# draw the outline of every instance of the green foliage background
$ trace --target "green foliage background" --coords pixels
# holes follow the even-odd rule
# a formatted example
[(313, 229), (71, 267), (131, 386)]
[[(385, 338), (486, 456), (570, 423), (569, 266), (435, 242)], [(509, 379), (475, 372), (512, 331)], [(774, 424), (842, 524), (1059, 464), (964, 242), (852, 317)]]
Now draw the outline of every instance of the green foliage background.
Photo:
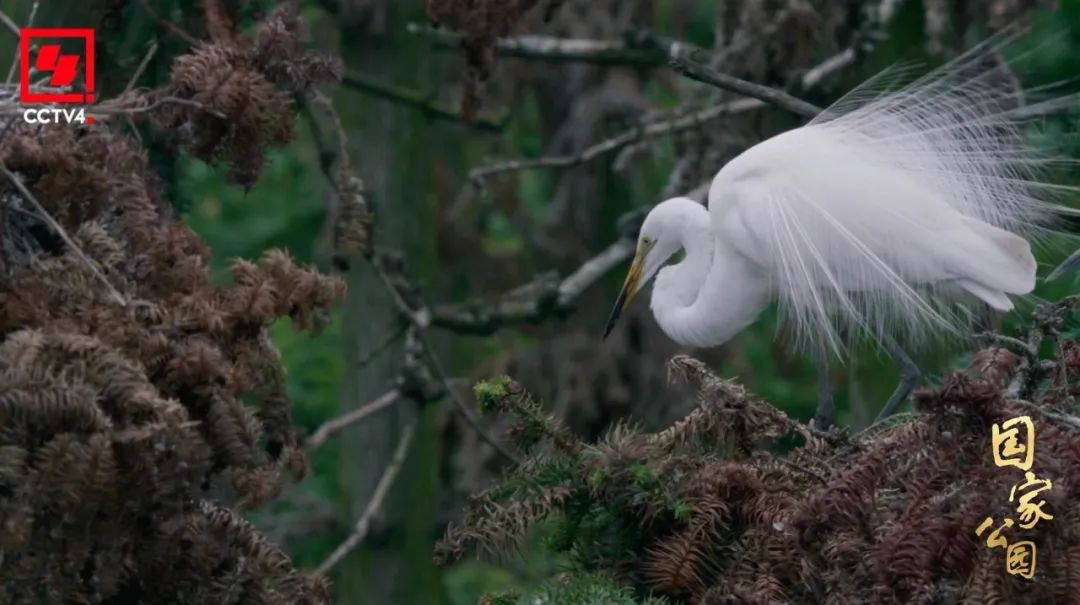
[[(262, 180), (248, 193), (226, 185), (223, 172), (194, 159), (155, 156), (170, 196), (185, 220), (213, 249), (216, 274), (222, 277), (230, 257), (255, 258), (268, 248), (285, 247), (299, 260), (329, 268), (324, 250), (329, 189), (319, 167), (318, 149), (304, 119), (296, 143), (273, 153)], [(488, 592), (515, 591), (528, 603), (634, 603), (614, 586), (601, 595), (591, 594), (597, 585), (541, 587), (566, 564), (544, 554), (545, 535), (542, 527), (528, 556), (499, 565), (471, 561), (437, 574), (431, 572), (430, 553), (414, 547), (408, 558), (416, 602), (471, 605)], [(343, 311), (339, 309), (331, 326), (315, 338), (297, 336), (286, 321), (274, 327), (272, 336), (282, 353), (297, 425), (307, 432), (340, 413), (342, 385), (349, 374), (344, 362)], [(748, 388), (797, 417), (810, 419), (816, 402), (816, 374), (812, 362), (785, 353), (777, 346), (775, 314), (768, 314), (736, 341), (743, 359), (739, 367), (750, 372), (738, 376)], [(1026, 85), (1035, 86), (1064, 82), (1062, 90), (1077, 91), (1080, 55), (1080, 0), (1062, 0), (1060, 11), (1042, 12), (1009, 52), (1027, 55)], [(335, 530), (294, 540), (288, 545), (298, 566), (316, 566), (345, 535), (348, 518), (345, 492), (341, 483), (339, 442), (333, 440), (313, 457), (313, 472), (300, 489), (340, 509), (342, 522)], [(602, 205), (615, 236), (615, 220), (628, 209), (655, 204), (676, 156), (672, 142), (661, 141), (662, 149), (620, 181), (603, 183), (607, 197)], [(890, 27), (889, 36), (849, 81), (852, 85), (883, 67), (905, 60), (924, 60), (923, 8), (918, 0), (906, 0)], [(530, 255), (512, 217), (492, 206), (480, 224), (483, 251), (493, 256), (517, 258), (526, 273), (549, 269), (542, 256)], [(512, 109), (512, 119), (493, 155), (534, 158), (544, 151), (536, 101), (525, 101)], [(690, 3), (656, 0), (657, 27), (663, 32), (676, 9), (692, 16), (682, 35), (690, 41), (707, 47), (712, 42), (715, 2), (700, 0)], [(107, 39), (110, 53), (133, 59), (121, 64), (132, 68), (152, 32), (150, 20), (136, 2), (128, 2), (117, 17), (129, 25)], [(538, 336), (519, 334), (494, 339), (469, 340), (453, 344), (453, 375), (463, 376), (508, 343), (528, 347)], [(460, 174), (493, 154), (491, 138), (462, 129), (454, 131), (454, 148), (439, 150), (441, 163)], [(892, 390), (897, 372), (891, 363), (863, 350), (856, 365), (865, 401), (883, 401)], [(429, 259), (412, 270), (440, 288), (450, 301), (469, 295), (466, 280), (445, 278), (475, 269), (456, 265), (453, 259)], [(531, 217), (543, 216), (556, 183), (550, 173), (525, 171), (517, 180), (516, 195)], [(1080, 157), (1080, 110), (1033, 131), (1033, 141), (1066, 149), (1074, 157)], [(305, 2), (304, 11), (317, 45), (338, 51), (342, 45), (333, 16), (324, 9), (333, 2)], [(71, 26), (98, 6), (61, 2), (43, 11), (43, 22)], [(964, 359), (945, 351), (938, 358), (921, 360), (930, 380)], [(1076, 277), (1040, 286), (1036, 296), (1052, 300), (1077, 290)], [(1056, 240), (1039, 255), (1044, 265), (1055, 265), (1075, 243)], [(194, 0), (166, 0), (150, 2), (161, 15), (194, 4)], [(411, 0), (397, 7), (418, 23), (425, 20), (422, 2)], [(28, 11), (24, 0), (2, 0), (0, 6), (15, 19)], [(659, 85), (647, 88), (658, 106), (671, 108), (675, 101)], [(841, 424), (852, 423), (845, 389), (837, 393)], [(394, 35), (387, 42), (415, 50), (416, 38)], [(613, 298), (622, 276), (610, 276), (603, 285)], [(262, 0), (245, 4), (251, 16), (270, 3)], [(272, 507), (255, 515), (264, 520), (282, 511)], [(1068, 182), (1080, 183), (1075, 171), (1058, 175)], [(427, 204), (451, 204), (432, 193)], [(364, 132), (349, 132), (352, 139), (363, 140)], [(151, 68), (167, 74), (167, 62)], [(417, 501), (415, 506), (431, 508), (431, 502)], [(122, 76), (106, 85), (122, 86)], [(430, 528), (432, 544), (440, 528)], [(817, 98), (812, 101), (826, 105), (831, 99)], [(395, 211), (390, 203), (381, 212)], [(419, 455), (434, 455), (425, 448)]]
[[(222, 174), (189, 157), (179, 160), (172, 185), (182, 205), (184, 218), (213, 248), (218, 269), (231, 257), (255, 258), (268, 247), (285, 247), (303, 262), (320, 261), (317, 250), (326, 218), (325, 187), (311, 135), (305, 128), (294, 145), (274, 153), (262, 181), (248, 193), (226, 186)], [(474, 561), (459, 565), (438, 576), (439, 587), (428, 587), (433, 600), (445, 594), (453, 605), (470, 605), (487, 592), (516, 591), (529, 597), (519, 602), (551, 604), (634, 603), (630, 595), (620, 594), (615, 586), (601, 596), (588, 593), (595, 587), (562, 586), (554, 592), (540, 586), (562, 565), (537, 549), (531, 556), (499, 566)], [(289, 372), (289, 390), (295, 402), (295, 422), (309, 431), (338, 413), (343, 378), (341, 312), (324, 334), (314, 339), (297, 336), (286, 324), (276, 325), (273, 334)], [(777, 325), (772, 313), (738, 339), (747, 365), (754, 372), (740, 377), (753, 391), (804, 420), (812, 416), (815, 403), (815, 369), (810, 362), (779, 353), (775, 340)], [(1030, 53), (1027, 85), (1036, 86), (1076, 79), (1080, 44), (1080, 0), (1065, 0), (1059, 13), (1043, 12), (1011, 52)], [(890, 35), (851, 83), (897, 61), (923, 59), (923, 12), (919, 2), (907, 1), (890, 28)], [(657, 202), (648, 194), (661, 190), (674, 155), (669, 143), (669, 148), (655, 155), (661, 159), (635, 173), (629, 183), (616, 185), (626, 203), (607, 203), (613, 218), (628, 208)], [(503, 143), (505, 153), (533, 158), (541, 153), (536, 107), (517, 107)], [(314, 459), (314, 472), (302, 488), (334, 503), (344, 498), (339, 480), (337, 443), (329, 443)], [(891, 363), (865, 351), (857, 359), (858, 372), (867, 401), (883, 401), (894, 385), (896, 370)], [(495, 211), (483, 225), (485, 249), (492, 254), (521, 255), (524, 245), (509, 217)], [(522, 173), (516, 191), (523, 205), (537, 216), (542, 215), (553, 188), (552, 178), (543, 172)], [(1070, 117), (1050, 123), (1032, 136), (1037, 140), (1066, 146), (1074, 157), (1080, 157), (1080, 140), (1076, 136), (1080, 113), (1074, 111)], [(337, 533), (304, 539), (290, 545), (298, 565), (316, 565), (343, 535), (341, 527)], [(698, 1), (687, 35), (692, 42), (708, 46), (712, 36), (712, 2)], [(456, 369), (463, 372), (490, 353), (497, 343), (469, 342), (455, 358)], [(1050, 301), (1076, 290), (1077, 280), (1071, 278), (1040, 286), (1037, 295)], [(461, 133), (463, 157), (480, 159), (488, 149), (484, 139)], [(922, 362), (931, 379), (964, 360), (945, 353), (932, 363)], [(1069, 242), (1052, 242), (1039, 258), (1046, 265), (1054, 265), (1068, 250)], [(315, 30), (329, 26), (325, 13), (313, 9), (307, 12)], [(844, 391), (838, 393), (842, 424), (849, 423)], [(661, 25), (675, 3), (663, 0), (658, 7)], [(542, 259), (524, 257), (524, 264), (542, 270)], [(614, 295), (620, 276), (608, 279), (605, 287)], [(440, 266), (417, 268), (420, 273), (439, 272)], [(670, 105), (671, 101), (658, 92), (656, 102)], [(1080, 181), (1076, 172), (1062, 176), (1075, 183)], [(540, 530), (537, 545), (547, 539)], [(1079, 90), (1074, 80), (1067, 90)]]

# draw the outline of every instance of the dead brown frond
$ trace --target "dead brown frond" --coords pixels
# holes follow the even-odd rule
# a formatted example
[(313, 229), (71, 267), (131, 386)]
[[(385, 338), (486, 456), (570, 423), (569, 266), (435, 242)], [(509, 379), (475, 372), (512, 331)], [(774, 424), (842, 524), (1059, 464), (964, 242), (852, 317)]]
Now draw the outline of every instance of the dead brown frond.
[[(543, 0), (426, 0), (427, 11), (431, 21), (462, 33), (462, 45), (465, 55), (467, 70), (461, 113), (469, 120), (474, 119), (480, 106), (479, 87), (490, 76), (496, 57), (495, 43), (497, 39), (510, 35), (522, 17), (537, 5), (544, 4)], [(544, 20), (549, 20), (562, 2), (558, 0), (549, 0)]]
[[(327, 322), (329, 309), (344, 297), (344, 283), (296, 264), (285, 252), (269, 252), (256, 262), (234, 262), (234, 286), (223, 288), (210, 283), (209, 251), (161, 198), (159, 186), (138, 143), (103, 124), (84, 129), (64, 126), (33, 127), (13, 121), (0, 139), (0, 162), (11, 176), (0, 181), (0, 490), (0, 602), (14, 604), (128, 602), (314, 604), (329, 601), (324, 578), (295, 571), (286, 557), (225, 504), (251, 508), (277, 495), (289, 478), (302, 475), (307, 462), (293, 429), (281, 362), (267, 332), (271, 323), (288, 316), (299, 329), (316, 330)], [(250, 44), (232, 38), (228, 11), (214, 15), (215, 40), (176, 61), (168, 93), (193, 102), (155, 116), (188, 139), (202, 157), (229, 165), (244, 184), (252, 183), (266, 146), (288, 141), (292, 127), (290, 88), (308, 86), (333, 71), (295, 45), (300, 31), (294, 13), (273, 12)], [(221, 483), (226, 489), (221, 502), (210, 502), (206, 486)], [(223, 4), (207, 1), (207, 12)]]
[(209, 18), (212, 40), (177, 58), (173, 67), (170, 86), (153, 94), (157, 97), (181, 99), (187, 103), (167, 103), (153, 114), (154, 121), (163, 131), (179, 133), (181, 142), (196, 156), (208, 161), (227, 165), (231, 181), (248, 188), (259, 178), (268, 148), (289, 143), (295, 134), (293, 96), (320, 84), (339, 81), (343, 72), (340, 60), (305, 49), (306, 34), (293, 3), (284, 3), (262, 22), (251, 40), (240, 39), (231, 33), (231, 26), (221, 22), (228, 17)]

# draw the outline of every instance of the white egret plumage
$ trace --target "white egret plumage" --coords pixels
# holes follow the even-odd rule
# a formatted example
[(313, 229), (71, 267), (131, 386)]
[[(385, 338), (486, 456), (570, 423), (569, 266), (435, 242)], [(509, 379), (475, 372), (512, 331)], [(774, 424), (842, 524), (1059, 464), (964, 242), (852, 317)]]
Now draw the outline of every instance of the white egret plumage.
[[(859, 87), (806, 125), (761, 142), (726, 164), (715, 177), (708, 192), (708, 209), (688, 198), (670, 199), (653, 208), (642, 225), (634, 260), (604, 336), (641, 287), (655, 277), (651, 309), (663, 332), (680, 344), (699, 347), (720, 346), (756, 320), (760, 312), (776, 301), (802, 343), (821, 353), (842, 353), (853, 338), (868, 337), (884, 346), (903, 365), (903, 381), (882, 412), (888, 415), (909, 394), (919, 374), (899, 343), (918, 344), (940, 335), (962, 335), (977, 303), (1002, 312), (1013, 309), (1011, 297), (1031, 293), (1036, 283), (1036, 264), (1029, 241), (1053, 227), (1055, 216), (1068, 210), (1054, 201), (1059, 189), (1045, 181), (1043, 170), (1053, 160), (1034, 151), (1027, 143), (1026, 120), (1076, 100), (1060, 99), (1023, 107), (1019, 87), (993, 45), (987, 43), (906, 86), (890, 87), (896, 73), (886, 73)], [(678, 250), (686, 251), (681, 263), (666, 265)]]

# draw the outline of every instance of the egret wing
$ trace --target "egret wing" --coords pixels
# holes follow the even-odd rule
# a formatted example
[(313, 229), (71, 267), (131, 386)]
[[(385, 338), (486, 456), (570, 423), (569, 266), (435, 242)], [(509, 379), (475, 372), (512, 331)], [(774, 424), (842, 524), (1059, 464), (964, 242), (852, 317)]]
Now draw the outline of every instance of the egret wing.
[(720, 202), (711, 213), (715, 234), (768, 275), (785, 313), (805, 342), (826, 346), (838, 352), (844, 348), (843, 334), (900, 334), (912, 342), (940, 332), (957, 333), (969, 314), (954, 304), (956, 288), (987, 293), (999, 304), (1003, 292), (1028, 291), (1033, 284), (1034, 262), (1021, 257), (1028, 247), (1023, 239), (959, 212), (928, 187), (881, 156), (815, 125), (791, 131), (754, 147), (724, 168), (713, 185)]
[[(1077, 213), (1059, 203), (1077, 190), (1047, 181), (1045, 169), (1066, 161), (1030, 147), (1027, 126), (1030, 119), (1074, 105), (1076, 94), (1025, 105), (1023, 90), (999, 52), (1008, 40), (998, 37), (906, 85), (899, 83), (909, 72), (899, 68), (869, 81), (824, 111), (808, 125), (756, 145), (724, 167), (711, 185), (709, 207), (715, 232), (769, 275), (782, 304), (803, 336), (838, 349), (842, 332), (886, 333), (918, 341), (939, 331), (958, 332), (971, 316), (951, 296), (958, 288), (1002, 310), (1012, 307), (1007, 294), (1024, 294), (1033, 288), (1035, 267), (1027, 239), (1055, 232), (1061, 216)], [(1023, 55), (1014, 58), (1013, 68), (1022, 63)]]

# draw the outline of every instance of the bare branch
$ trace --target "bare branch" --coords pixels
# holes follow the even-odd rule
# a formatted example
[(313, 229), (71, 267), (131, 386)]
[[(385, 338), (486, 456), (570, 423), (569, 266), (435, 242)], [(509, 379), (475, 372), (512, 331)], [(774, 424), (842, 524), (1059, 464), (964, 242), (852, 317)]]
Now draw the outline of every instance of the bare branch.
[(469, 173), (470, 180), (479, 181), (502, 173), (532, 169), (567, 167), (585, 163), (602, 156), (617, 151), (635, 143), (651, 138), (671, 134), (696, 127), (706, 122), (729, 115), (765, 107), (765, 102), (753, 99), (741, 99), (713, 106), (687, 114), (629, 129), (613, 137), (606, 139), (575, 154), (563, 156), (553, 156), (530, 160), (514, 160), (493, 164), (475, 169)]
[(12, 34), (18, 38), (21, 35), (19, 26), (4, 12), (0, 9), (0, 23), (9, 30)]
[(681, 42), (673, 42), (667, 47), (671, 67), (688, 78), (749, 97), (757, 99), (807, 118), (813, 118), (821, 112), (821, 108), (778, 89), (754, 83), (714, 70), (698, 60), (697, 55), (704, 53), (700, 49)]
[(403, 394), (397, 388), (390, 390), (368, 403), (358, 408), (324, 423), (308, 438), (306, 444), (309, 451), (316, 450), (332, 437), (344, 430), (358, 423), (366, 417), (384, 409), (400, 400)]
[(478, 435), (504, 457), (516, 464), (520, 464), (520, 459), (508, 450), (485, 430), (470, 412), (468, 407), (451, 384), (441, 362), (427, 338), (427, 329), (431, 324), (431, 316), (427, 309), (414, 310), (404, 299), (377, 259), (372, 259), (371, 266), (382, 282), (400, 312), (413, 326), (417, 340), (424, 350), (436, 379), (441, 382), (448, 396), (471, 427)]
[[(351, 172), (351, 163), (348, 151), (348, 142), (343, 123), (332, 100), (320, 91), (313, 89), (309, 94), (312, 104), (322, 110), (331, 121), (337, 145), (337, 158), (343, 172)], [(338, 187), (337, 179), (330, 179), (332, 186)]]
[(34, 207), (40, 218), (46, 222), (50, 227), (64, 242), (68, 247), (89, 269), (94, 276), (101, 282), (112, 297), (122, 306), (127, 306), (127, 301), (119, 291), (109, 282), (96, 262), (88, 257), (62, 226), (48, 212), (37, 200), (17, 175), (13, 173), (4, 165), (0, 163), (0, 171), (9, 179), (28, 202)]
[[(599, 142), (575, 154), (563, 156), (551, 156), (530, 160), (519, 159), (500, 162), (473, 169), (469, 175), (470, 179), (477, 181), (505, 173), (525, 170), (568, 167), (586, 163), (592, 160), (651, 138), (678, 133), (727, 116), (766, 107), (767, 103), (760, 99), (738, 99), (629, 129), (615, 136)], [(857, 55), (855, 49), (851, 48), (832, 57), (807, 71), (801, 79), (800, 84), (803, 90), (813, 89), (832, 74), (853, 64)]]
[(813, 88), (817, 86), (830, 75), (847, 67), (855, 63), (858, 55), (854, 47), (845, 50), (833, 56), (807, 71), (801, 78), (801, 85), (804, 90)]
[(401, 337), (405, 334), (407, 325), (400, 323), (391, 330), (381, 339), (360, 359), (356, 363), (354, 367), (358, 369), (364, 367), (376, 358)]
[(554, 275), (543, 276), (494, 302), (480, 300), (461, 304), (438, 307), (432, 312), (432, 325), (458, 333), (477, 335), (488, 335), (508, 326), (538, 323), (550, 318), (565, 316), (573, 310), (575, 301), (583, 292), (613, 269), (633, 256), (635, 244), (631, 237), (621, 237), (602, 252), (582, 264), (573, 274), (562, 280)]
[[(15, 52), (5, 81), (5, 85), (11, 85), (21, 58), (21, 52)], [(40, 4), (40, 0), (34, 0), (26, 23), (24, 27), (28, 28), (32, 26), (36, 17)], [(16, 37), (21, 37), (21, 32), (16, 25), (14, 30)], [(13, 21), (9, 18), (10, 24), (5, 23), (9, 28), (15, 25)]]
[(416, 422), (406, 426), (403, 430), (397, 447), (391, 460), (379, 481), (370, 500), (363, 513), (354, 526), (350, 535), (318, 566), (317, 571), (322, 574), (326, 574), (359, 545), (364, 540), (370, 529), (372, 520), (379, 511), (385, 498), (402, 467), (412, 441), (415, 435)]
[(1037, 351), (1025, 341), (1016, 338), (1003, 335), (992, 332), (983, 332), (974, 336), (975, 339), (983, 340), (989, 343), (999, 345), (1016, 350), (1024, 354), (1025, 357), (1032, 360), (1037, 359), (1038, 355)]
[(151, 42), (149, 49), (132, 75), (122, 93), (126, 93), (134, 89), (139, 79), (143, 74), (158, 50), (158, 44), (156, 40)]
[[(496, 47), (501, 55), (541, 60), (660, 66), (666, 65), (689, 78), (748, 97), (754, 98), (810, 119), (821, 112), (821, 108), (793, 96), (779, 89), (751, 82), (714, 70), (698, 59), (705, 51), (688, 43), (670, 40), (648, 32), (627, 36), (627, 41), (611, 41), (580, 39), (563, 39), (538, 36), (525, 36), (498, 40)], [(409, 28), (409, 32), (431, 38), (444, 47), (460, 43), (460, 35), (413, 24)]]
[[(350, 88), (418, 109), (430, 118), (459, 122), (464, 121), (458, 109), (438, 103), (431, 94), (426, 94), (420, 91), (394, 85), (372, 77), (351, 72), (344, 75), (342, 83)], [(474, 123), (479, 129), (494, 132), (502, 131), (509, 119), (508, 113), (498, 117), (479, 116)]]
[(568, 307), (589, 287), (604, 276), (611, 270), (632, 257), (635, 250), (635, 240), (628, 234), (608, 247), (602, 252), (584, 263), (560, 284), (558, 291), (558, 305)]
[[(581, 62), (605, 65), (626, 65), (646, 67), (662, 67), (667, 63), (667, 57), (655, 49), (629, 47), (624, 40), (574, 39), (535, 35), (525, 35), (500, 39), (495, 44), (500, 56), (561, 63), (570, 62)], [(431, 40), (437, 47), (448, 50), (457, 50), (461, 48), (462, 37), (454, 32), (414, 23), (407, 25), (407, 32)]]
[(1010, 403), (1018, 405), (1024, 408), (1035, 412), (1047, 418), (1061, 423), (1074, 432), (1080, 432), (1080, 417), (1072, 415), (1060, 414), (1053, 412), (1043, 405), (1039, 405), (1020, 399), (1011, 399)]
[(139, 100), (131, 101), (130, 98), (120, 97), (93, 107), (88, 113), (95, 116), (126, 115), (132, 115), (150, 112), (164, 105), (171, 104), (183, 105), (197, 109), (219, 118), (226, 119), (225, 114), (204, 104), (194, 100), (171, 96), (162, 96), (147, 105), (140, 104)]
[(152, 8), (148, 0), (140, 0), (140, 4), (150, 17), (155, 21), (155, 25), (167, 31), (176, 37), (184, 41), (191, 46), (197, 46), (200, 42), (195, 37), (188, 33), (176, 24), (159, 16), (157, 12)]

